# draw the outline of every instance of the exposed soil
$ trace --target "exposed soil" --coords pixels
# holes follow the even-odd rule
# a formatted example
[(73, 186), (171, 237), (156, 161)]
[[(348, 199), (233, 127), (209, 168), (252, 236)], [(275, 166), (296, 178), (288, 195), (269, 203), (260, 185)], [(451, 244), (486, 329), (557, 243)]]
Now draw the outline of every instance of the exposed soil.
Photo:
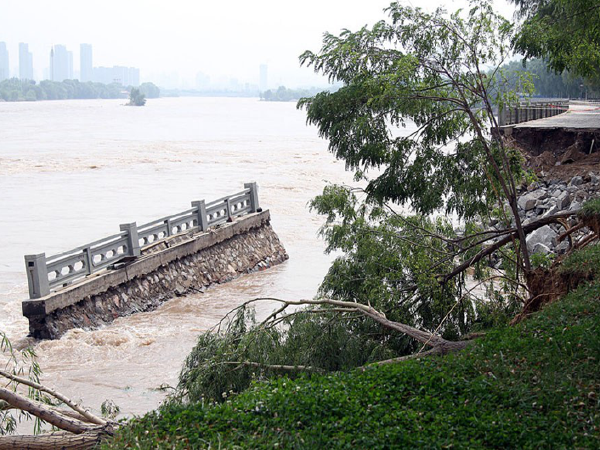
[[(505, 141), (510, 145), (519, 149), (526, 160), (526, 167), (533, 170), (541, 179), (569, 182), (574, 176), (582, 176), (585, 182), (590, 181), (590, 172), (600, 175), (600, 131), (578, 131), (562, 129), (548, 129), (514, 128), (510, 136), (505, 137)], [(527, 284), (531, 291), (531, 297), (519, 315), (514, 318), (513, 323), (519, 322), (531, 314), (541, 309), (547, 304), (558, 299), (571, 290), (575, 289), (580, 283), (586, 280), (577, 275), (565, 275), (558, 272), (561, 258), (557, 258), (550, 269), (538, 268), (527, 274)], [(600, 223), (596, 222), (585, 224), (600, 236)]]
[(527, 276), (527, 284), (531, 291), (531, 296), (524, 306), (522, 311), (512, 320), (512, 324), (518, 323), (537, 311), (541, 310), (544, 306), (557, 300), (569, 292), (576, 289), (581, 283), (592, 281), (593, 275), (585, 276), (578, 273), (563, 274), (559, 273), (560, 261), (559, 257), (549, 269), (539, 267), (530, 272)]
[(558, 179), (566, 181), (577, 175), (585, 176), (591, 172), (600, 173), (600, 131), (571, 131), (562, 129), (540, 129), (514, 128), (510, 137), (506, 138), (508, 142), (520, 149), (526, 160), (527, 167), (533, 169), (542, 179)]

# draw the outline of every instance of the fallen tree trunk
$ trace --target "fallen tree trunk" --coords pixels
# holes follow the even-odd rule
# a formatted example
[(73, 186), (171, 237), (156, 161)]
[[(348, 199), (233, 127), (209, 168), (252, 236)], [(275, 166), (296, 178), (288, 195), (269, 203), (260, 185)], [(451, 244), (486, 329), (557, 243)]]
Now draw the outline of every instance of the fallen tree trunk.
[[(510, 242), (517, 237), (517, 229), (511, 229), (509, 234), (500, 239), (495, 243), (484, 248), (481, 251), (471, 258), (463, 262), (456, 267), (449, 273), (439, 276), (439, 281), (444, 284), (470, 267), (485, 257), (493, 253)], [(569, 211), (542, 218), (534, 222), (528, 224), (522, 227), (524, 232), (527, 234), (551, 223), (559, 223), (565, 225), (559, 220), (571, 217), (577, 213)]]
[[(390, 320), (381, 312), (369, 305), (353, 302), (331, 299), (305, 300), (284, 300), (276, 298), (257, 298), (245, 303), (237, 309), (247, 306), (248, 304), (263, 300), (280, 302), (284, 305), (261, 323), (258, 327), (264, 327), (268, 325), (268, 322), (275, 319), (277, 314), (284, 312), (288, 306), (319, 305), (327, 305), (336, 308), (340, 308), (347, 312), (350, 311), (359, 313), (374, 320), (386, 328), (401, 332), (413, 338), (425, 346), (431, 347), (430, 350), (421, 354), (433, 355), (434, 354), (441, 355), (462, 350), (468, 346), (471, 341), (449, 341), (436, 334), (427, 331), (421, 330), (406, 324)], [(259, 364), (252, 362), (247, 362), (244, 364)], [(319, 369), (311, 367), (310, 369), (314, 371)], [(323, 312), (329, 311), (324, 308)]]
[(0, 387), (0, 400), (3, 400), (15, 408), (29, 413), (54, 426), (63, 430), (78, 434), (96, 429), (99, 427), (74, 418), (68, 417), (49, 407), (38, 402), (35, 402), (17, 393), (5, 388)]
[(0, 450), (13, 450), (18, 449), (39, 450), (62, 449), (66, 450), (73, 449), (89, 449), (97, 447), (103, 439), (111, 434), (103, 427), (99, 427), (98, 429), (79, 434), (75, 434), (67, 432), (58, 432), (40, 435), (24, 435), (4, 436), (0, 437)]
[(38, 391), (47, 393), (54, 397), (68, 406), (79, 415), (84, 416), (81, 420), (99, 425), (106, 425), (107, 421), (104, 420), (90, 413), (90, 412), (71, 401), (70, 399), (58, 392), (45, 386), (27, 379), (23, 378), (2, 370), (0, 370), (0, 376), (2, 376), (18, 383), (26, 385)]

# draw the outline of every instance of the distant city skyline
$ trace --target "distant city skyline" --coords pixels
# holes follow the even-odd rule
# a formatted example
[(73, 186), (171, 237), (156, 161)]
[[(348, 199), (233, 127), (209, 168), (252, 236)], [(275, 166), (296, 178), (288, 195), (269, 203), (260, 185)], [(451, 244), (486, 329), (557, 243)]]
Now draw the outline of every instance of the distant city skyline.
[(9, 63), (10, 56), (6, 42), (0, 42), (0, 81), (12, 77), (37, 81), (48, 80), (59, 82), (70, 79), (75, 79), (85, 82), (90, 81), (108, 84), (117, 82), (125, 86), (140, 86), (140, 68), (122, 66), (102, 67), (93, 67), (92, 44), (80, 44), (80, 72), (75, 72), (74, 67), (74, 52), (68, 50), (66, 46), (61, 44), (53, 45), (50, 50), (48, 66), (44, 68), (40, 76), (40, 70), (34, 70), (33, 63), (33, 56), (29, 49), (28, 43), (19, 42), (19, 56), (18, 67), (11, 70)]
[[(324, 31), (338, 34), (345, 28), (356, 30), (365, 25), (372, 25), (387, 16), (383, 11), (392, 0), (329, 0), (325, 2), (314, 0), (290, 3), (277, 0), (231, 0), (227, 2), (206, 2), (175, 0), (167, 5), (157, 0), (104, 1), (83, 3), (75, 0), (31, 1), (3, 0), (0, 22), (0, 41), (7, 42), (11, 77), (17, 69), (18, 42), (28, 43), (33, 57), (34, 79), (43, 79), (51, 48), (59, 44), (71, 50), (77, 50), (83, 42), (93, 44), (94, 65), (99, 67), (132, 66), (140, 68), (142, 81), (150, 81), (170, 87), (196, 88), (199, 74), (201, 85), (208, 79), (212, 85), (245, 84), (260, 85), (260, 64), (268, 64), (268, 88), (275, 88), (282, 84), (292, 88), (326, 85), (328, 80), (306, 67), (300, 67), (298, 57), (306, 50), (319, 51)], [(467, 0), (421, 0), (418, 4), (412, 0), (416, 5), (429, 9), (444, 5), (450, 10), (468, 6)], [(510, 16), (514, 9), (503, 0), (493, 0), (502, 13)], [(81, 72), (80, 52), (74, 51), (73, 71)]]

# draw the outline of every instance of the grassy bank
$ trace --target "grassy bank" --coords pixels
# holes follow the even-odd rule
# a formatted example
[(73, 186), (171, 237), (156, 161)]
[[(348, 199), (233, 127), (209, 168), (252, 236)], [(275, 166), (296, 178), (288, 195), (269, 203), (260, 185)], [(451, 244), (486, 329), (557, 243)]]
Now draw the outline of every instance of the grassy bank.
[(431, 358), (325, 376), (309, 376), (292, 381), (286, 378), (259, 384), (222, 405), (211, 406), (195, 405), (165, 407), (123, 427), (106, 448), (205, 448), (274, 448), (387, 448), (391, 447), (524, 448), (598, 448), (600, 444), (600, 284), (584, 286), (520, 325), (493, 331), (460, 354)]

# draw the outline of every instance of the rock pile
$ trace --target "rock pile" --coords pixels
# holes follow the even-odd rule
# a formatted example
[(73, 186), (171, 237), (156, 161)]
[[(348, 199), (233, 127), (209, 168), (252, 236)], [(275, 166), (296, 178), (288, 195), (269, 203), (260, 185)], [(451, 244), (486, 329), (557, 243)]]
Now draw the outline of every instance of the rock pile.
[[(529, 186), (518, 198), (519, 215), (524, 225), (545, 217), (567, 211), (577, 212), (584, 202), (589, 199), (598, 197), (600, 193), (600, 175), (590, 172), (584, 176), (574, 176), (569, 181), (553, 180), (538, 181)], [(551, 253), (558, 254), (564, 253), (568, 247), (568, 241), (558, 242), (558, 235), (565, 230), (558, 224), (549, 224), (529, 234), (527, 238), (528, 249), (532, 253), (547, 254)]]

